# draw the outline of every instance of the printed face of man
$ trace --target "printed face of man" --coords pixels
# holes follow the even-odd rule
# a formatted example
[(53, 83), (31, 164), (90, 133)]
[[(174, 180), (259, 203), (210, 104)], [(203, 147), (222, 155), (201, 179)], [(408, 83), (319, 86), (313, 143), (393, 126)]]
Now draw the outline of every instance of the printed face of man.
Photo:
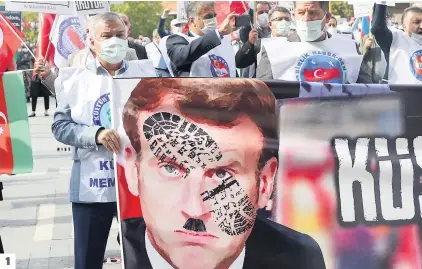
[(194, 120), (176, 110), (171, 96), (167, 96), (164, 102), (157, 108), (151, 111), (140, 111), (138, 125), (141, 136), (141, 157), (128, 156), (135, 164), (125, 168), (128, 178), (138, 177), (138, 189), (148, 235), (155, 248), (169, 263), (178, 268), (210, 268), (228, 267), (242, 251), (246, 240), (251, 232), (256, 216), (256, 209), (265, 207), (271, 195), (277, 164), (276, 158), (270, 159), (259, 174), (257, 170), (257, 164), (264, 144), (264, 138), (256, 125), (246, 116), (239, 117), (232, 126), (217, 126), (210, 122)]

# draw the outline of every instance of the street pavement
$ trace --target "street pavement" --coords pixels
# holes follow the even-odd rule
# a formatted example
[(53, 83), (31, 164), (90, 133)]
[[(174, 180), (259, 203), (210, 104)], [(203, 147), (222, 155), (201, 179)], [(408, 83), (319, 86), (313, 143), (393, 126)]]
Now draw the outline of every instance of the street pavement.
[[(55, 105), (55, 101), (51, 98), (50, 107), (50, 116), (44, 116), (44, 109), (43, 98), (39, 98), (37, 106), (37, 117), (29, 119), (34, 159), (34, 173), (10, 176), (1, 175), (0, 179), (3, 183), (4, 187), (3, 193), (5, 201), (0, 201), (0, 233), (6, 253), (15, 253), (17, 269), (52, 269), (73, 268), (74, 252), (72, 216), (71, 205), (69, 201), (68, 189), (71, 165), (71, 157), (68, 146), (62, 144), (56, 141), (51, 132), (52, 117)], [(120, 248), (117, 242), (118, 226), (117, 222), (113, 221), (112, 229), (109, 237), (106, 254), (106, 258), (121, 258)], [(104, 264), (104, 269), (113, 269), (122, 268), (121, 262)], [(27, 104), (27, 112), (31, 111), (30, 104)]]

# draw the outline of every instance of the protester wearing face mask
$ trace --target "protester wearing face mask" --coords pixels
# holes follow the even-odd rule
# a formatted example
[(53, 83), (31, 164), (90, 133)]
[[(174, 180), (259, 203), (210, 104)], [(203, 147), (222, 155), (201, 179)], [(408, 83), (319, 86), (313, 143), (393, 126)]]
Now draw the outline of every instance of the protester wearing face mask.
[(370, 83), (371, 79), (369, 74), (365, 65), (362, 65), (362, 57), (359, 53), (355, 42), (349, 38), (344, 37), (340, 35), (333, 36), (327, 32), (327, 24), (330, 18), (328, 14), (329, 1), (303, 1), (299, 2), (295, 2), (295, 19), (296, 31), (302, 42), (277, 42), (277, 40), (267, 41), (262, 49), (262, 55), (257, 70), (257, 78), (262, 79), (275, 79), (289, 81), (299, 81), (333, 83), (347, 84), (348, 83)]
[(422, 75), (421, 62), (419, 52), (422, 48), (422, 8), (415, 6), (405, 9), (402, 15), (402, 27), (404, 31), (391, 31), (388, 26), (386, 21), (387, 11), (387, 1), (379, 1), (375, 3), (371, 31), (374, 36), (376, 41), (384, 53), (388, 65), (386, 78), (389, 84), (422, 84)]
[(187, 22), (183, 20), (179, 20), (178, 18), (171, 20), (168, 31), (164, 29), (165, 25), (165, 23), (170, 13), (170, 9), (165, 9), (158, 23), (157, 28), (158, 33), (160, 36), (162, 38), (169, 35), (174, 34), (180, 33)]
[(235, 54), (231, 44), (231, 37), (229, 36), (233, 29), (231, 20), (235, 17), (234, 13), (229, 14), (218, 28), (214, 2), (202, 1), (192, 1), (188, 3), (187, 14), (189, 18), (189, 31), (186, 35), (181, 33), (165, 37), (160, 41), (160, 49), (171, 74), (175, 76), (184, 77), (236, 77)]
[[(262, 1), (257, 1), (256, 4), (256, 8), (255, 13), (253, 9), (249, 9), (249, 14), (252, 19), (255, 15), (256, 24), (254, 25), (254, 29), (256, 29), (258, 33), (258, 38), (266, 38), (271, 36), (271, 29), (269, 23), (270, 19), (269, 18), (269, 11), (271, 10), (271, 6), (270, 2)], [(241, 41), (246, 44), (249, 38), (249, 34), (252, 30), (251, 26), (246, 26), (240, 28), (239, 32)]]
[(270, 38), (258, 38), (258, 33), (255, 29), (250, 32), (249, 39), (236, 54), (236, 68), (246, 68), (252, 65), (253, 69), (249, 72), (250, 77), (256, 77), (256, 66), (260, 59), (261, 55), (261, 51), (262, 45), (271, 40), (276, 39), (276, 42), (282, 42), (289, 41), (294, 42), (299, 41), (294, 35), (290, 36), (291, 19), (291, 15), (288, 9), (278, 6), (270, 10), (269, 15), (270, 20), (269, 24), (271, 28), (271, 34)]
[[(69, 55), (68, 58), (68, 67), (85, 67), (88, 63), (94, 61), (96, 56), (94, 47), (91, 43), (90, 38), (90, 30), (88, 29), (95, 27), (95, 21), (91, 18), (86, 23), (87, 27), (86, 32), (86, 47), (83, 49)], [(45, 59), (41, 57), (36, 60), (34, 68), (36, 73), (38, 74), (41, 79), (41, 83), (48, 88), (50, 92), (54, 93), (56, 92), (54, 83), (58, 75), (59, 71), (57, 68), (52, 70), (50, 65)], [(135, 50), (131, 48), (127, 48), (127, 50), (124, 60), (131, 61), (138, 60), (138, 58)], [(35, 109), (31, 115), (35, 115)]]
[(328, 29), (327, 28), (328, 33), (331, 33), (329, 34), (334, 35), (341, 34), (341, 33), (337, 28), (337, 24), (338, 26), (337, 20), (336, 18), (331, 16), (331, 14), (330, 13), (330, 18), (327, 25)]
[(72, 203), (72, 210), (74, 230), (74, 269), (103, 269), (103, 259), (109, 233), (113, 218), (117, 215), (115, 182), (90, 183), (92, 178), (98, 179), (107, 178), (114, 179), (113, 153), (120, 153), (121, 147), (119, 136), (115, 130), (111, 129), (110, 108), (110, 91), (113, 86), (112, 80), (106, 77), (122, 78), (145, 77), (155, 77), (151, 60), (132, 61), (128, 62), (124, 60), (128, 48), (127, 35), (124, 22), (118, 14), (111, 12), (106, 12), (92, 17), (93, 22), (90, 30), (90, 43), (95, 53), (95, 59), (87, 64), (85, 68), (68, 68), (60, 70), (59, 75), (55, 82), (57, 93), (58, 106), (54, 115), (52, 131), (58, 141), (67, 145), (74, 147), (72, 171), (70, 181), (70, 199)]

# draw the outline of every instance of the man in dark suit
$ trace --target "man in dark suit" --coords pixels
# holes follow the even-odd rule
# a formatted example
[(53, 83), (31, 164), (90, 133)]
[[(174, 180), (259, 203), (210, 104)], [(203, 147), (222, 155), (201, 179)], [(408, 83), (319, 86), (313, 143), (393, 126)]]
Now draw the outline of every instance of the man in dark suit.
[[(128, 44), (129, 48), (135, 49), (138, 60), (148, 59), (147, 53), (145, 47), (139, 44), (137, 44), (134, 42), (128, 41)], [(122, 18), (125, 24), (125, 27), (127, 32), (127, 36), (130, 37), (131, 37), (132, 33), (132, 26), (130, 20), (128, 16), (124, 14), (119, 14)]]
[[(277, 121), (275, 99), (270, 89), (262, 81), (243, 79), (184, 79), (163, 78), (158, 79), (143, 79), (132, 92), (123, 110), (123, 127), (130, 141), (130, 145), (126, 146), (123, 164), (129, 191), (139, 197), (144, 217), (122, 220), (122, 243), (126, 269), (163, 269), (172, 268), (195, 269), (243, 269), (325, 269), (324, 259), (318, 244), (310, 237), (259, 216), (256, 211), (267, 206), (272, 194), (278, 163)], [(246, 133), (248, 143), (243, 142)]]
[[(222, 48), (222, 41), (225, 35), (229, 35), (233, 31), (231, 19), (236, 15), (230, 13), (221, 26), (217, 28), (217, 23), (214, 2), (200, 1), (190, 1), (187, 8), (189, 30), (186, 36), (178, 34), (171, 35), (166, 39), (162, 39), (165, 44), (165, 50), (168, 56), (170, 65), (176, 76), (197, 76), (208, 77), (201, 71), (192, 74), (191, 69), (192, 65), (199, 59), (215, 48)], [(228, 51), (229, 48), (221, 50), (224, 53), (216, 56), (222, 57), (230, 66), (230, 62), (234, 63), (234, 51)], [(199, 68), (210, 69), (205, 62), (201, 62)], [(227, 67), (234, 70), (230, 70), (235, 74), (235, 65)], [(231, 39), (230, 46), (231, 48)]]
[[(257, 30), (253, 29), (249, 34), (249, 39), (236, 54), (235, 61), (236, 59), (236, 68), (246, 68), (252, 65), (252, 67), (249, 72), (253, 72), (248, 77), (256, 77), (256, 70), (258, 55), (261, 51), (261, 42), (264, 38), (259, 38), (259, 34)], [(272, 8), (268, 14), (269, 20), (269, 25), (271, 28), (271, 35), (267, 38), (276, 37), (282, 37), (287, 38), (288, 41), (293, 42), (300, 41), (296, 33), (289, 35), (290, 31), (291, 17), (289, 10), (283, 7), (278, 7)]]

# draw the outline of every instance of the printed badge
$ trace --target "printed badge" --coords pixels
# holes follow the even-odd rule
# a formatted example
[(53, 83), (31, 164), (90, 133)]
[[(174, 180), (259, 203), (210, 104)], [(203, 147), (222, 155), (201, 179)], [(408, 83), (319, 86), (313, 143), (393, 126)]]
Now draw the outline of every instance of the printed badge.
[(110, 100), (110, 94), (108, 93), (103, 95), (95, 102), (93, 110), (93, 123), (98, 126), (101, 126), (107, 129), (112, 127), (111, 126), (111, 121)]
[(347, 83), (347, 70), (343, 59), (331, 52), (313, 51), (304, 54), (300, 56), (299, 60), (295, 67), (296, 77), (297, 81), (316, 82), (329, 83)]
[(86, 35), (85, 31), (81, 27), (77, 17), (70, 17), (62, 22), (59, 27), (59, 39), (57, 45), (57, 50), (62, 57), (68, 59), (69, 55), (80, 50), (85, 48), (85, 43)]
[(410, 69), (415, 78), (421, 81), (422, 81), (422, 50), (417, 50), (419, 51), (414, 52), (411, 57), (410, 60)]
[(230, 72), (229, 67), (226, 61), (221, 57), (213, 54), (214, 55), (209, 55), (210, 61), (210, 69), (213, 76), (214, 77), (230, 77)]

